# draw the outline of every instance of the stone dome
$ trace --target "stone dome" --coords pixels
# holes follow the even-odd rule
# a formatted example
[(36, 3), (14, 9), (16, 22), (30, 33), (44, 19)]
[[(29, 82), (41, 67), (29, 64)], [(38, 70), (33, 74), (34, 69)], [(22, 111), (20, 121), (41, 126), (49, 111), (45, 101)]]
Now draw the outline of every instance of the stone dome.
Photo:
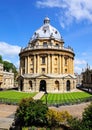
[(38, 38), (54, 38), (58, 40), (61, 40), (61, 36), (58, 30), (52, 26), (50, 24), (50, 20), (47, 16), (44, 20), (44, 22), (43, 26), (41, 26), (38, 30), (37, 29), (33, 35), (31, 40), (34, 40)]

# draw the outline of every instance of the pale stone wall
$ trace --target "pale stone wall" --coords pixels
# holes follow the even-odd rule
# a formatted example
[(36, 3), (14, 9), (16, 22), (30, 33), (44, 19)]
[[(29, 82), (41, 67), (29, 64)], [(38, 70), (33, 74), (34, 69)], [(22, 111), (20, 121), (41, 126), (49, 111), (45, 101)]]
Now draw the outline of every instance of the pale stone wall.
[(3, 71), (3, 66), (4, 65), (0, 64), (0, 87), (4, 89), (11, 88), (15, 87), (14, 86), (14, 73), (10, 72)]
[(3, 82), (3, 64), (0, 63), (0, 89), (1, 87), (1, 86)]
[(14, 73), (8, 72), (3, 72), (3, 81), (2, 88), (6, 88), (5, 89), (9, 88), (13, 88), (14, 86)]

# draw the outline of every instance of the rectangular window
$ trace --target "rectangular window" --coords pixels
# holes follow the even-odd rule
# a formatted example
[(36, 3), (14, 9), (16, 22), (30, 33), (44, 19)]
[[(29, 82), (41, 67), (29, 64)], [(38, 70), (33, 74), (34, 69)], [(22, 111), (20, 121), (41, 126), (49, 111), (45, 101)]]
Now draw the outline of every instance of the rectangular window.
[(31, 58), (31, 64), (33, 64), (33, 58)]
[(67, 58), (65, 58), (65, 65), (67, 65)]
[(45, 57), (42, 57), (42, 64), (45, 64)]
[(43, 42), (43, 47), (47, 47), (47, 42)]

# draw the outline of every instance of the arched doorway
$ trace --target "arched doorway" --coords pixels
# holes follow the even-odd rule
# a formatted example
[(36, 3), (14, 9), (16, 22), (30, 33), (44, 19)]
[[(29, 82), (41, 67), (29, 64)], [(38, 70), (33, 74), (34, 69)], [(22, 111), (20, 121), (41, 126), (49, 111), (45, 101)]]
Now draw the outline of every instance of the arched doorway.
[(55, 83), (55, 88), (53, 89), (58, 90), (59, 90), (59, 81), (56, 80)]
[(23, 80), (20, 80), (20, 91), (23, 91)]
[(70, 80), (67, 80), (66, 87), (66, 91), (70, 91)]
[(40, 83), (40, 87), (39, 91), (46, 91), (46, 81), (45, 80), (41, 80)]
[(32, 81), (29, 81), (31, 91), (33, 89), (32, 85)]

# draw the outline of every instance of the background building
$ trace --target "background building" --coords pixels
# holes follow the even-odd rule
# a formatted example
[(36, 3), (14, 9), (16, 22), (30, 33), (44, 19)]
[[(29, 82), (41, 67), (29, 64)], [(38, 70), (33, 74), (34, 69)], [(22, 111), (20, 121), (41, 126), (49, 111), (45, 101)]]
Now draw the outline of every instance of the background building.
[(83, 76), (81, 72), (81, 74), (75, 73), (76, 79), (76, 87), (80, 87), (78, 86), (82, 85), (83, 80)]
[(0, 88), (3, 89), (7, 89), (15, 87), (14, 86), (14, 73), (10, 72), (3, 71), (3, 64), (0, 63)]
[(89, 89), (90, 87), (92, 90), (92, 68), (91, 70), (89, 66), (88, 68), (88, 64), (87, 67), (84, 72), (82, 72), (83, 79), (82, 84), (82, 86)]
[(74, 57), (75, 55), (73, 49), (70, 47), (65, 48), (64, 46), (64, 42), (58, 30), (52, 26), (50, 24), (50, 20), (47, 16), (44, 20), (44, 24), (36, 31), (35, 31), (26, 48), (22, 49), (21, 50), (19, 55), (20, 59), (20, 75), (18, 79), (19, 81), (19, 89), (22, 91), (39, 91), (58, 92), (71, 91), (75, 89), (76, 85), (76, 79), (74, 75)]

